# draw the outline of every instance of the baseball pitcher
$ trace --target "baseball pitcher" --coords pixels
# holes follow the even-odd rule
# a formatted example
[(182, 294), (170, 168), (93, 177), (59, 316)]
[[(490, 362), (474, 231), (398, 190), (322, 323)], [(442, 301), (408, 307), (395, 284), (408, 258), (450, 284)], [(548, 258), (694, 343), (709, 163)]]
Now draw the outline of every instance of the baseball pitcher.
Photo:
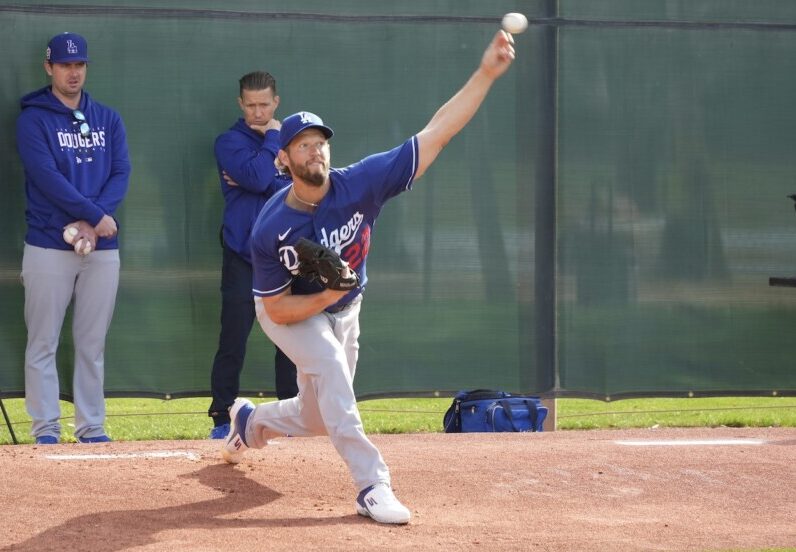
[(494, 82), (508, 69), (515, 56), (511, 34), (499, 30), (485, 51), (477, 69), (464, 86), (441, 108), (421, 131), (390, 151), (375, 154), (343, 169), (330, 168), (330, 142), (333, 132), (315, 113), (300, 112), (283, 119), (277, 163), (291, 177), (292, 184), (276, 193), (264, 207), (254, 226), (252, 238), (253, 283), (257, 317), (264, 332), (297, 366), (299, 397), (254, 406), (249, 400), (237, 399), (231, 409), (231, 428), (221, 452), (226, 462), (237, 463), (248, 448), (263, 448), (270, 438), (283, 435), (299, 436), (328, 435), (349, 469), (358, 493), (355, 505), (358, 513), (382, 523), (406, 524), (411, 519), (410, 511), (393, 495), (389, 470), (378, 450), (365, 435), (353, 388), (358, 355), (359, 317), (362, 294), (368, 283), (366, 264), (374, 223), (386, 201), (411, 188), (450, 140), (472, 119)]

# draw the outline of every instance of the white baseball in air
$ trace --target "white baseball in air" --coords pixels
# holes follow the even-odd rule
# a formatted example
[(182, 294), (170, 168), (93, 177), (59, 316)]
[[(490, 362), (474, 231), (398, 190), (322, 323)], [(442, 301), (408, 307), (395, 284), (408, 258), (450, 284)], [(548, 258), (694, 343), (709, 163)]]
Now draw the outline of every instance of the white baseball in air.
[(78, 229), (73, 226), (69, 226), (64, 230), (63, 237), (64, 241), (69, 244), (72, 244), (75, 236), (78, 234)]
[(501, 25), (504, 31), (513, 34), (518, 34), (523, 32), (527, 29), (528, 23), (526, 16), (520, 13), (512, 12), (504, 15)]
[(80, 238), (74, 245), (75, 252), (80, 255), (84, 256), (89, 254), (92, 250), (92, 246), (90, 240), (84, 238)]

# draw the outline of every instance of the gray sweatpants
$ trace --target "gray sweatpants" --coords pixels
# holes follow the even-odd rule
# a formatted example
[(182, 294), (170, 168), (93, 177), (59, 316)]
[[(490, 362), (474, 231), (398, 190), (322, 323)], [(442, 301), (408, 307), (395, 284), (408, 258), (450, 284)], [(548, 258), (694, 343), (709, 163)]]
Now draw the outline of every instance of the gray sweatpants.
[(75, 410), (75, 437), (94, 437), (104, 434), (105, 407), (104, 396), (104, 359), (105, 339), (113, 314), (119, 279), (120, 260), (118, 250), (95, 251), (86, 256), (80, 256), (71, 251), (48, 249), (25, 244), (21, 274), (25, 292), (25, 319), (28, 335), (25, 359), (25, 390), (26, 408), (32, 420), (31, 434), (37, 437), (47, 435), (58, 437), (60, 433), (59, 379), (56, 364), (56, 352), (65, 315), (69, 304), (74, 300), (72, 332), (75, 352), (74, 362), (73, 391)]
[(287, 435), (296, 436), (328, 435), (336, 449), (347, 465), (358, 491), (378, 482), (390, 483), (389, 471), (379, 451), (365, 435), (353, 390), (353, 382), (358, 357), (359, 317), (361, 298), (357, 298), (349, 308), (336, 314), (322, 313), (296, 324), (276, 325), (268, 316), (260, 299), (254, 299), (258, 321), (267, 335), (297, 366), (297, 380), (299, 392), (298, 397), (258, 405), (251, 417), (246, 429), (246, 441), (251, 448), (263, 448), (270, 438)]

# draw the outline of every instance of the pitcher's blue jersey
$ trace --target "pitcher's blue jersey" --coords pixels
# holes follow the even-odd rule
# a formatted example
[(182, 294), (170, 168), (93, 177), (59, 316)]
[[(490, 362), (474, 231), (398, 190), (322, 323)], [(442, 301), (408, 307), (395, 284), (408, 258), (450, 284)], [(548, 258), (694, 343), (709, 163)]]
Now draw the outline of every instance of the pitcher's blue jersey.
[(291, 186), (279, 190), (264, 206), (255, 223), (252, 234), (253, 295), (266, 297), (280, 294), (290, 285), (295, 295), (315, 293), (323, 289), (320, 284), (297, 277), (297, 258), (294, 246), (302, 236), (336, 251), (360, 277), (361, 287), (351, 291), (332, 307), (346, 304), (359, 294), (367, 283), (366, 260), (369, 251), (371, 231), (384, 203), (389, 199), (411, 188), (418, 166), (418, 142), (415, 136), (390, 151), (372, 155), (345, 168), (330, 170), (331, 185), (327, 194), (313, 213), (296, 210), (284, 203)]

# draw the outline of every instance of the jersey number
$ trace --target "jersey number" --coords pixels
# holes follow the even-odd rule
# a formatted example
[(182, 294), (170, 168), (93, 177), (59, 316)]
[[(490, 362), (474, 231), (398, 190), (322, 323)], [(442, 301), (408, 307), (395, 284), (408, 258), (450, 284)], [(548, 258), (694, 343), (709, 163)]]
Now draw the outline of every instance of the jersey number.
[(348, 246), (343, 253), (342, 258), (348, 263), (351, 268), (356, 270), (365, 259), (369, 251), (370, 243), (370, 226), (366, 225), (362, 230), (359, 243), (353, 243)]

